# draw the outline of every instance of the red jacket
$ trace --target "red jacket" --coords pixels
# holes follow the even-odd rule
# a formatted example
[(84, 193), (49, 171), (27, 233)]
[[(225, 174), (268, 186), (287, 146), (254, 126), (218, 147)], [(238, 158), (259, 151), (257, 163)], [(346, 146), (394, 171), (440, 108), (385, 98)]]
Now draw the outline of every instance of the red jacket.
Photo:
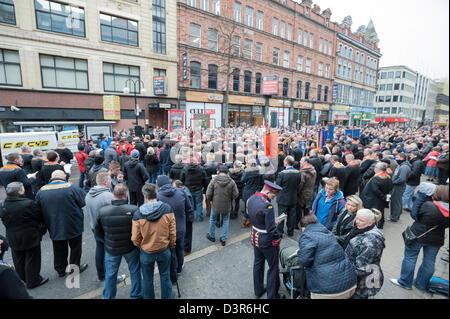
[[(437, 161), (437, 157), (438, 159), (440, 155), (440, 153), (436, 151), (432, 151), (422, 160), (425, 162), (427, 162), (428, 160), (427, 166), (430, 167), (436, 167)], [(436, 159), (432, 159), (429, 157), (435, 157)]]
[(84, 162), (84, 160), (88, 158), (88, 156), (84, 151), (80, 151), (76, 153), (75, 152), (75, 156), (78, 164), (79, 169), (81, 173), (84, 173), (86, 169)]

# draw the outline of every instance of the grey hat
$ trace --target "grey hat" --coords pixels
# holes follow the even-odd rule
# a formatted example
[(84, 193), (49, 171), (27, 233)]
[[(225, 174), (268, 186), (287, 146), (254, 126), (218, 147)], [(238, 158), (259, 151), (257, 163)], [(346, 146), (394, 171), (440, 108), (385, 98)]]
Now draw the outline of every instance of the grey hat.
[(165, 175), (162, 175), (158, 176), (156, 183), (158, 187), (159, 188), (160, 188), (165, 185), (170, 184), (171, 184), (171, 181), (169, 177)]
[(139, 152), (138, 150), (133, 150), (132, 152), (131, 150), (130, 156), (133, 158), (139, 158), (140, 153)]

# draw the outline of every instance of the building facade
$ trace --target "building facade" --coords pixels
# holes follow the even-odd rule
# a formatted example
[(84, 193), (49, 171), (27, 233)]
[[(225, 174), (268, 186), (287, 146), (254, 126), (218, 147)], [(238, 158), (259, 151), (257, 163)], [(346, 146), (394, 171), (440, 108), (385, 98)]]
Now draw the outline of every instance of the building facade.
[(447, 126), (448, 128), (449, 122), (449, 82), (448, 78), (439, 81), (438, 86), (436, 100), (436, 105), (434, 115), (434, 123), (440, 126)]
[(336, 32), (337, 58), (333, 88), (334, 92), (333, 109), (331, 120), (337, 124), (350, 125), (366, 125), (375, 121), (375, 110), (374, 106), (376, 87), (376, 77), (381, 55), (378, 45), (379, 41), (372, 21), (366, 26), (360, 26), (355, 34), (351, 32), (352, 18), (348, 15), (337, 28)]
[[(95, 1), (65, 0), (50, 1), (42, 0), (2, 0), (0, 8), (0, 125), (2, 132), (18, 130), (46, 130), (51, 128), (59, 130), (77, 127), (82, 131), (94, 121), (100, 127), (102, 123), (111, 124), (113, 129), (125, 129), (134, 127), (138, 108), (138, 125), (167, 126), (167, 108), (177, 108), (177, 72), (176, 5), (174, 1), (162, 0), (99, 0)], [(113, 103), (116, 114), (109, 114)], [(124, 94), (125, 86), (130, 90)], [(110, 99), (111, 95), (119, 97)], [(112, 122), (104, 122), (111, 118)]]
[(433, 94), (433, 90), (429, 88), (432, 80), (405, 66), (394, 66), (380, 68), (378, 76), (378, 84), (375, 103), (376, 109), (376, 122), (397, 123), (401, 125), (415, 126), (420, 125), (426, 122), (426, 111), (429, 100), (429, 96)]
[[(297, 124), (326, 123), (329, 118), (333, 72), (335, 68), (335, 24), (330, 21), (331, 11), (327, 9), (323, 11), (309, 0), (300, 3), (290, 0), (285, 1), (265, 0), (181, 0), (177, 2), (178, 14), (178, 52), (180, 64), (178, 76), (179, 87), (180, 109), (185, 110), (186, 127), (204, 126), (219, 127), (229, 124), (283, 126)], [(264, 94), (271, 90), (272, 94)]]

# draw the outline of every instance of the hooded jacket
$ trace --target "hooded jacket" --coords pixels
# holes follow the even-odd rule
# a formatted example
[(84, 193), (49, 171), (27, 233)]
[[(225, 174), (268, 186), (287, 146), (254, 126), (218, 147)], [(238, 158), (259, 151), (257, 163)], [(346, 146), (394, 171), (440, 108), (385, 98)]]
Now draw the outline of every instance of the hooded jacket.
[(146, 154), (144, 158), (145, 160), (145, 166), (149, 174), (152, 173), (156, 173), (158, 170), (159, 162), (158, 158), (156, 154)]
[(181, 177), (181, 173), (186, 166), (184, 163), (175, 163), (171, 168), (169, 174), (169, 178), (173, 180), (179, 180)]
[(338, 216), (342, 211), (345, 207), (345, 201), (343, 197), (343, 193), (339, 190), (337, 192), (331, 200), (325, 202), (326, 198), (326, 194), (325, 189), (322, 189), (317, 196), (314, 202), (312, 207), (312, 211), (316, 216), (321, 224), (331, 231), (333, 227), (336, 222)]
[(90, 228), (94, 231), (99, 216), (100, 210), (103, 206), (111, 205), (111, 203), (114, 198), (113, 194), (111, 193), (109, 188), (102, 186), (96, 186), (91, 188), (85, 198), (86, 208), (86, 212), (88, 213), (90, 220)]
[(370, 297), (376, 295), (380, 290), (383, 284), (384, 278), (380, 263), (383, 251), (385, 247), (385, 239), (383, 234), (375, 225), (371, 230), (357, 235), (350, 240), (345, 250), (345, 252), (355, 268), (358, 279), (355, 295)]
[(243, 174), (243, 169), (241, 168), (230, 168), (229, 171), (229, 175), (234, 181), (235, 182), (239, 192), (240, 196), (242, 196), (243, 184), (241, 181)]
[(94, 187), (97, 185), (96, 180), (98, 173), (103, 172), (108, 172), (108, 170), (105, 166), (104, 164), (94, 164), (94, 166), (89, 170), (87, 174), (88, 182), (87, 182), (89, 187)]
[(168, 204), (158, 201), (159, 202), (146, 203), (139, 208), (134, 214), (132, 222), (132, 235), (131, 239), (134, 244), (145, 252), (149, 254), (161, 252), (169, 247), (174, 249), (176, 241), (176, 225), (175, 216), (171, 208)]
[(132, 158), (124, 164), (124, 178), (126, 181), (130, 192), (141, 192), (142, 186), (146, 183), (149, 178), (146, 168), (140, 163), (138, 158)]
[[(191, 204), (185, 194), (182, 190), (175, 187), (170, 184), (166, 184), (159, 189), (157, 197), (158, 200), (169, 205), (174, 213), (176, 222), (176, 233), (185, 233), (186, 231), (186, 213), (193, 209), (192, 208)], [(178, 235), (182, 236), (181, 234)]]
[(420, 179), (422, 175), (425, 171), (425, 165), (422, 160), (418, 157), (413, 161), (411, 163), (411, 170), (408, 176), (407, 181), (407, 185), (412, 186), (418, 186), (420, 183)]
[(436, 226), (437, 227), (424, 235), (416, 240), (426, 245), (435, 246), (440, 247), (444, 245), (445, 235), (445, 228), (449, 228), (449, 204), (441, 201), (426, 201), (421, 206), (418, 212), (416, 220), (411, 227), (411, 230), (417, 237)]
[(104, 153), (104, 165), (105, 167), (109, 167), (110, 162), (114, 160), (114, 161), (118, 161), (119, 159), (119, 157), (117, 153), (115, 148), (111, 145), (109, 145), (106, 149)]
[(314, 186), (317, 174), (313, 166), (309, 164), (300, 169), (301, 176), (301, 180), (298, 189), (298, 204), (306, 208), (309, 204), (313, 195)]
[(206, 198), (212, 202), (212, 210), (217, 213), (227, 213), (231, 212), (232, 205), (232, 201), (239, 196), (239, 192), (235, 182), (228, 176), (223, 175), (219, 175), (213, 178), (207, 189), (206, 194)]
[(334, 237), (332, 233), (319, 223), (307, 225), (305, 230), (299, 238), (299, 243), (298, 260), (301, 265), (305, 266), (307, 287), (311, 292), (319, 294), (335, 294), (346, 291), (356, 285), (357, 279), (353, 264), (350, 262), (342, 248)]

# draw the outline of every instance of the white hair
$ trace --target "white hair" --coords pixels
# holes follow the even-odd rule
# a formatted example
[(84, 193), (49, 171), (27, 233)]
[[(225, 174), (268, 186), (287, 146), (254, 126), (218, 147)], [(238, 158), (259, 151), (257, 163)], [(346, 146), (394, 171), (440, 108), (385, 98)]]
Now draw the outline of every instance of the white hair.
[(358, 216), (363, 219), (370, 222), (377, 223), (381, 218), (381, 212), (377, 211), (379, 210), (371, 209), (373, 210), (364, 208), (359, 210), (358, 209), (356, 216)]

